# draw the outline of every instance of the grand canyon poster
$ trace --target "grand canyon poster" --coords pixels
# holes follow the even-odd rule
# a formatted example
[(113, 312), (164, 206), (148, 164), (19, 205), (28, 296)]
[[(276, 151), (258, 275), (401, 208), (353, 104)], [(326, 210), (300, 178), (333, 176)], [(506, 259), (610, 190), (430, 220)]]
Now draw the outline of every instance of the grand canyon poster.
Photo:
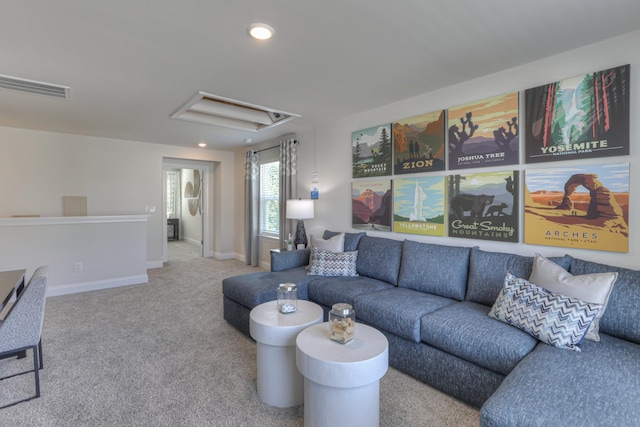
[(619, 252), (628, 252), (629, 220), (629, 163), (605, 164), (536, 170), (526, 170), (525, 175), (524, 202), (524, 243)]
[(366, 230), (387, 231), (391, 231), (392, 206), (392, 202), (391, 179), (386, 180), (374, 180), (358, 181), (352, 182), (352, 227), (356, 229)]
[(445, 140), (444, 136), (445, 116), (445, 110), (441, 110), (393, 122), (394, 175), (439, 171), (445, 170)]
[(469, 168), (501, 166), (519, 164), (519, 92), (514, 92), (455, 107), (448, 110), (448, 158), (450, 170)]
[(525, 91), (525, 111), (526, 121), (525, 142), (526, 163), (532, 163), (628, 155), (630, 140), (630, 65), (626, 65), (579, 76), (529, 89)]
[(434, 236), (445, 236), (446, 232), (445, 219), (445, 176), (425, 176), (424, 177), (393, 179), (393, 203), (394, 221), (393, 226), (394, 232)]
[(452, 175), (448, 177), (448, 199), (449, 203), (448, 218), (448, 229), (449, 237), (455, 237), (510, 242), (519, 242), (519, 171), (506, 171), (504, 172), (492, 172), (458, 175)]
[(392, 174), (392, 155), (391, 124), (386, 124), (352, 132), (352, 172), (353, 178), (387, 176)]

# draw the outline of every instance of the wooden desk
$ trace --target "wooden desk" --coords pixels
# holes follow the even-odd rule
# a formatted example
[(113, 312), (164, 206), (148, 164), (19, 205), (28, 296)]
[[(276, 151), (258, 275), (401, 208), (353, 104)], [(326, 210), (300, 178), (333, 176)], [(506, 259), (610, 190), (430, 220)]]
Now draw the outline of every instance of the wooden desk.
[(19, 295), (24, 288), (26, 270), (14, 270), (8, 271), (0, 272), (0, 302), (0, 313), (6, 305), (14, 295)]

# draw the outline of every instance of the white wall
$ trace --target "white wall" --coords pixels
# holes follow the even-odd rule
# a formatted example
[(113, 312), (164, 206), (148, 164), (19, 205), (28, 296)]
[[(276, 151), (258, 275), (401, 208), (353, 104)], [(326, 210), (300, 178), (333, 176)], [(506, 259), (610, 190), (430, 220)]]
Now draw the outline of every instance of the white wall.
[[(640, 208), (640, 153), (638, 149), (640, 124), (638, 120), (640, 91), (640, 30), (625, 35), (487, 76), (362, 113), (344, 120), (318, 127), (315, 132), (297, 133), (301, 144), (299, 150), (298, 177), (301, 194), (308, 194), (310, 187), (310, 172), (316, 169), (320, 176), (320, 197), (315, 206), (316, 219), (304, 221), (309, 234), (321, 234), (324, 229), (347, 231), (358, 231), (351, 228), (351, 132), (428, 112), (451, 107), (514, 91), (519, 91), (582, 74), (631, 63), (631, 105), (630, 156), (613, 157), (599, 160), (566, 161), (535, 165), (538, 167), (557, 167), (570, 164), (591, 164), (604, 161), (611, 163), (630, 162), (630, 220), (629, 253), (623, 253), (573, 249), (444, 237), (431, 237), (394, 233), (368, 232), (369, 235), (461, 246), (479, 245), (482, 249), (530, 255), (536, 252), (551, 256), (567, 253), (583, 259), (635, 269), (640, 268), (640, 232), (639, 228)], [(526, 169), (527, 165), (522, 164), (515, 167), (474, 169), (480, 171)], [(520, 118), (524, 117), (522, 103)], [(402, 78), (398, 75), (389, 78)]]
[(148, 213), (147, 232), (147, 260), (149, 266), (162, 266), (163, 238), (167, 228), (162, 219), (163, 197), (163, 159), (190, 159), (214, 162), (213, 193), (213, 208), (214, 252), (216, 257), (223, 258), (233, 257), (235, 252), (233, 234), (235, 219), (233, 207), (236, 191), (234, 153), (113, 139), (0, 127), (0, 217), (8, 217), (18, 214), (37, 214), (44, 217), (62, 216), (62, 195), (88, 196), (88, 215), (147, 214), (144, 206), (155, 206), (155, 213)]

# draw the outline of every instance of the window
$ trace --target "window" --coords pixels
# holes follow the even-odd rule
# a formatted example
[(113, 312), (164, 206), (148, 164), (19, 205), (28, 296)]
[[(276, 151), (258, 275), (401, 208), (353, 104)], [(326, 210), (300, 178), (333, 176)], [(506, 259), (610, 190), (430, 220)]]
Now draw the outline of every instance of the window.
[(264, 163), (260, 165), (260, 202), (259, 209), (260, 213), (259, 226), (260, 235), (279, 236), (280, 217), (279, 212), (279, 161), (274, 162)]

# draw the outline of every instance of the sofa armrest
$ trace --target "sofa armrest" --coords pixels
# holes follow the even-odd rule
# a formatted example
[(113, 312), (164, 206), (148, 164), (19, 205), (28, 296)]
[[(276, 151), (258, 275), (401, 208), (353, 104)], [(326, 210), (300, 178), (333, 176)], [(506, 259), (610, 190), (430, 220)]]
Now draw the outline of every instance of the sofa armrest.
[(298, 250), (289, 251), (283, 250), (272, 250), (270, 254), (271, 256), (271, 271), (275, 272), (308, 265), (310, 254), (310, 249), (302, 249)]

